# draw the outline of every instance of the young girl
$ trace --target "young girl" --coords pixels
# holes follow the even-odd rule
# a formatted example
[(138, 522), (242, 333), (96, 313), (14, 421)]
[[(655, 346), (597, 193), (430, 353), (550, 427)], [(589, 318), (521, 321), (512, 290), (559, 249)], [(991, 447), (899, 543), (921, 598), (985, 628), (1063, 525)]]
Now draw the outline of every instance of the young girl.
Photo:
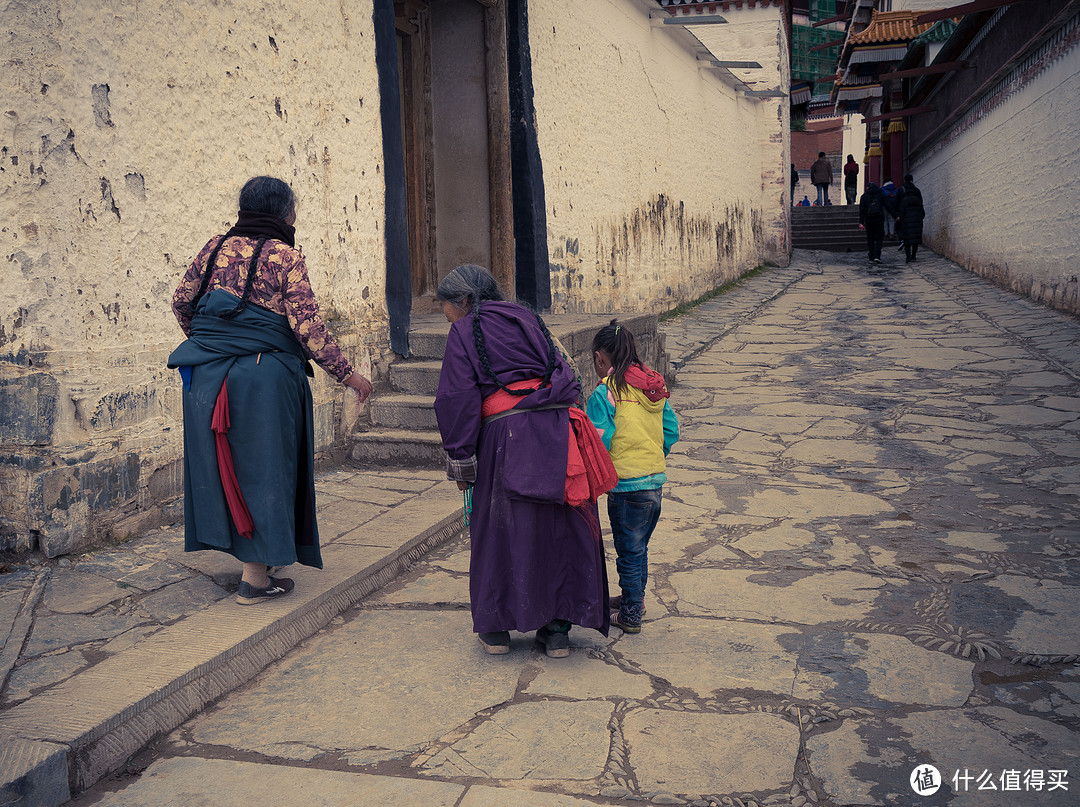
[(648, 542), (657, 524), (661, 509), (662, 486), (667, 481), (665, 457), (679, 437), (678, 419), (667, 401), (669, 394), (662, 376), (644, 365), (638, 356), (633, 335), (629, 330), (614, 320), (595, 335), (592, 345), (594, 367), (601, 380), (587, 402), (587, 415), (601, 433), (619, 477), (619, 482), (608, 494), (608, 512), (616, 551), (621, 597), (611, 599), (611, 622), (627, 633), (639, 633), (644, 610), (643, 601), (648, 574), (647, 561)]

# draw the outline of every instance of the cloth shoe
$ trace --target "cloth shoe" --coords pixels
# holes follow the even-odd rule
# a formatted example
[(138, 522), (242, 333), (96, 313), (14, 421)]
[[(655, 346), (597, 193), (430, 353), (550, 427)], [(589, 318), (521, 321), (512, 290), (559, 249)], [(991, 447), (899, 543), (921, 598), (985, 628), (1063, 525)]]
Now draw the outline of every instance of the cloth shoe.
[(500, 655), (509, 653), (510, 647), (510, 636), (508, 631), (494, 632), (478, 633), (477, 635), (487, 653), (491, 655)]
[(547, 625), (537, 630), (536, 635), (536, 641), (544, 647), (547, 656), (553, 658), (560, 658), (567, 657), (570, 651), (568, 632), (560, 632), (551, 630)]
[(287, 578), (276, 578), (270, 577), (268, 586), (260, 588), (255, 587), (244, 581), (239, 584), (236, 600), (240, 605), (252, 605), (279, 598), (288, 594), (294, 589), (294, 580)]

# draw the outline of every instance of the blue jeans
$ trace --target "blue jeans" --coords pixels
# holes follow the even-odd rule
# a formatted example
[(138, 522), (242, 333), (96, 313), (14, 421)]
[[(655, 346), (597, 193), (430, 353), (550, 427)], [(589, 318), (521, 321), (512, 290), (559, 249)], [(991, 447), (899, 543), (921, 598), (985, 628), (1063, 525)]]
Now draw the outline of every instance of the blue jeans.
[(616, 564), (622, 596), (621, 613), (633, 622), (640, 622), (648, 571), (647, 553), (649, 540), (658, 522), (661, 510), (662, 487), (649, 490), (608, 493), (608, 511), (617, 557)]
[(814, 185), (817, 189), (817, 205), (826, 205), (829, 201), (829, 183), (828, 183)]

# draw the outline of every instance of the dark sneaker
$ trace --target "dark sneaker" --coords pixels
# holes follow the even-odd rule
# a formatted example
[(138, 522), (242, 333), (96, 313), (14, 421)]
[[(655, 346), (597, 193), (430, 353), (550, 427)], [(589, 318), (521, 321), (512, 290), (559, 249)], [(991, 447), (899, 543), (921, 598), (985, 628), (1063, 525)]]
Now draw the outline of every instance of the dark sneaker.
[(294, 580), (287, 578), (270, 578), (269, 586), (262, 588), (257, 588), (241, 580), (237, 594), (236, 601), (242, 605), (250, 605), (264, 602), (284, 596), (291, 592), (294, 588)]
[(500, 632), (494, 632), (478, 633), (477, 635), (487, 653), (491, 655), (500, 655), (509, 653), (510, 649), (510, 636), (508, 631), (502, 631)]
[(536, 635), (536, 641), (544, 647), (547, 656), (553, 658), (563, 658), (568, 656), (570, 651), (570, 646), (568, 632), (559, 632), (550, 630), (546, 626), (537, 630)]
[(640, 620), (633, 622), (624, 614), (620, 611), (613, 611), (610, 616), (610, 620), (611, 624), (616, 626), (623, 630), (624, 633), (631, 634), (636, 634), (641, 632), (641, 624)]

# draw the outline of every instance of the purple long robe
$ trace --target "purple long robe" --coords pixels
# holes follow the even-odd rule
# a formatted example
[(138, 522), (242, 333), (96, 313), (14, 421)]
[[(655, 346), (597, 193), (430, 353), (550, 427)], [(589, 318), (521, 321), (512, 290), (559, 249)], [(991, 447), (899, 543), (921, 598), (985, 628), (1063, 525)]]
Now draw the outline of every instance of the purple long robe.
[[(473, 313), (451, 325), (434, 407), (444, 447), (451, 459), (466, 460), (475, 454), (478, 464), (471, 515), (470, 598), (475, 632), (532, 631), (557, 618), (607, 633), (609, 624), (607, 579), (595, 502), (575, 508), (564, 503), (570, 415), (565, 407), (506, 416), (481, 426), (481, 400), (499, 389), (482, 364), (473, 335)], [(480, 319), (490, 366), (504, 384), (544, 376), (549, 348), (535, 315), (517, 304), (486, 301)], [(552, 405), (574, 405), (581, 389), (568, 363), (558, 354), (550, 387), (525, 395), (515, 409), (530, 410)]]

